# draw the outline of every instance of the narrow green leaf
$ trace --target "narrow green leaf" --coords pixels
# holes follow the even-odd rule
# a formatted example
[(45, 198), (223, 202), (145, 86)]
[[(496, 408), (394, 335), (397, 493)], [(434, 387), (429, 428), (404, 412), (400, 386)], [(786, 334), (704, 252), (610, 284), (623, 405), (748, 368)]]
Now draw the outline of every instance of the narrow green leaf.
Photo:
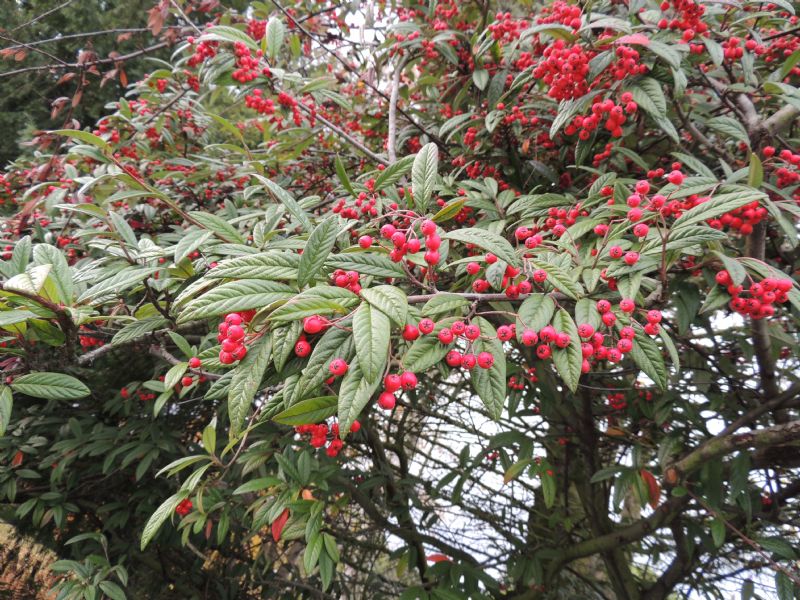
[(336, 242), (338, 231), (338, 221), (334, 216), (322, 221), (313, 231), (304, 248), (299, 262), (297, 280), (299, 286), (303, 287), (313, 281), (316, 275), (325, 263)]
[(340, 438), (344, 439), (357, 417), (369, 401), (380, 380), (378, 379), (371, 383), (364, 378), (357, 358), (351, 362), (348, 372), (343, 379), (339, 390), (338, 415)]
[(438, 148), (435, 144), (431, 142), (422, 147), (415, 157), (412, 168), (412, 189), (414, 201), (419, 208), (420, 212), (426, 212), (438, 174)]
[(361, 290), (361, 296), (370, 304), (380, 310), (399, 326), (405, 325), (407, 320), (408, 306), (408, 301), (404, 292), (400, 289), (396, 287), (387, 285), (381, 285)]
[(336, 414), (338, 405), (338, 396), (324, 396), (303, 400), (291, 406), (287, 409), (277, 414), (273, 418), (274, 421), (282, 424), (295, 426), (300, 425), (318, 423)]
[(140, 549), (143, 550), (156, 534), (162, 525), (171, 515), (177, 506), (189, 493), (185, 491), (181, 491), (166, 499), (156, 510), (147, 521), (143, 531), (140, 545)]
[(567, 311), (560, 307), (552, 319), (552, 326), (559, 332), (569, 334), (571, 342), (566, 348), (553, 348), (552, 359), (557, 371), (566, 385), (572, 392), (576, 392), (581, 374), (583, 359), (580, 344), (580, 340), (575, 323)]
[(228, 395), (228, 409), (232, 435), (236, 436), (241, 432), (245, 423), (249, 410), (271, 358), (272, 346), (271, 336), (265, 334), (250, 348), (247, 355), (240, 363), (234, 372), (231, 382)]
[(18, 377), (11, 383), (11, 387), (14, 391), (28, 396), (50, 400), (69, 400), (83, 398), (90, 394), (89, 388), (76, 378), (65, 374), (49, 372), (33, 372)]
[(465, 228), (463, 229), (458, 229), (445, 233), (442, 237), (445, 239), (455, 240), (468, 244), (473, 244), (496, 255), (500, 259), (509, 264), (515, 266), (519, 266), (520, 262), (515, 250), (507, 240), (500, 236), (483, 229), (473, 228)]
[(388, 316), (380, 310), (372, 307), (369, 303), (363, 303), (357, 310), (353, 317), (353, 334), (356, 352), (363, 375), (370, 382), (374, 382), (382, 375), (388, 359), (391, 324)]

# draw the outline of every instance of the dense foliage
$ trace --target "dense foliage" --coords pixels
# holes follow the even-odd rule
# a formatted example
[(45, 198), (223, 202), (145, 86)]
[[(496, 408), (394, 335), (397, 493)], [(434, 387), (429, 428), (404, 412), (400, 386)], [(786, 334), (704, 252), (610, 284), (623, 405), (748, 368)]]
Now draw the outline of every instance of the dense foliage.
[(649, 600), (686, 597), (800, 598), (797, 536), (799, 499), (798, 222), (800, 218), (800, 44), (795, 3), (663, 1), (405, 2), (398, 3), (254, 2), (240, 12), (201, 2), (157, 2), (153, 10), (173, 32), (171, 61), (158, 61), (98, 123), (39, 134), (36, 154), (12, 163), (0, 179), (0, 210), (4, 210), (0, 271), (0, 494), (5, 518), (57, 549), (58, 598), (617, 598)]

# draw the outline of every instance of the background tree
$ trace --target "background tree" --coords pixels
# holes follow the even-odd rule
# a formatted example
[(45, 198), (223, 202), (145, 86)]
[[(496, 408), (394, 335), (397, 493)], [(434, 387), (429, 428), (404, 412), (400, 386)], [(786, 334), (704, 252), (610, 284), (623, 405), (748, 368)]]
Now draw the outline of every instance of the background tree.
[(672, 597), (794, 598), (797, 592), (798, 457), (797, 230), (800, 48), (794, 2), (737, 5), (636, 0), (629, 3), (398, 4), (253, 2), (241, 9), (202, 13), (203, 3), (158, 2), (150, 14), (180, 28), (168, 61), (151, 68), (90, 130), (70, 127), (37, 135), (34, 155), (19, 161), (0, 180), (5, 211), (0, 302), (4, 379), (0, 392), (0, 490), (7, 520), (55, 550), (60, 598), (124, 597), (593, 598), (651, 600)]

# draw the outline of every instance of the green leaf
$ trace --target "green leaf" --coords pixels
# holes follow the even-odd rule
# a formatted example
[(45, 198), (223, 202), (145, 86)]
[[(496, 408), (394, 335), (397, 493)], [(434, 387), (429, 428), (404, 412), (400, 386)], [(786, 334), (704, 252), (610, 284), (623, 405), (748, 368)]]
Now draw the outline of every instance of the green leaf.
[(673, 69), (680, 70), (680, 66), (682, 57), (681, 53), (673, 49), (673, 47), (660, 42), (655, 41), (651, 39), (646, 47), (667, 62)]
[(747, 272), (744, 266), (736, 259), (728, 256), (723, 252), (714, 251), (713, 254), (722, 262), (724, 267), (728, 272), (734, 285), (739, 285), (744, 281), (747, 276)]
[(317, 534), (312, 537), (305, 549), (303, 559), (303, 563), (306, 573), (310, 574), (316, 566), (323, 548), (323, 540), (321, 535)]
[(373, 382), (380, 378), (386, 366), (389, 352), (389, 343), (391, 331), (391, 324), (388, 316), (380, 310), (373, 307), (368, 303), (363, 303), (357, 310), (353, 317), (353, 334), (356, 352), (363, 375), (369, 382)]
[(199, 39), (202, 41), (207, 40), (232, 42), (234, 43), (239, 42), (244, 44), (250, 49), (255, 51), (259, 49), (254, 39), (242, 31), (231, 26), (219, 25), (208, 27)]
[(525, 459), (519, 460), (514, 463), (505, 471), (503, 480), (505, 485), (509, 482), (517, 477), (530, 465), (535, 461), (531, 458), (527, 458)]
[(507, 240), (500, 236), (484, 229), (472, 228), (465, 228), (463, 229), (458, 229), (445, 233), (442, 237), (445, 239), (455, 240), (468, 244), (473, 244), (496, 255), (500, 259), (508, 264), (515, 266), (519, 266), (520, 262), (515, 250)]
[(10, 278), (2, 285), (2, 289), (12, 292), (20, 292), (34, 295), (38, 295), (44, 285), (52, 266), (48, 264), (39, 266), (29, 266), (24, 273), (21, 273)]
[(782, 570), (775, 573), (775, 582), (778, 600), (794, 600), (795, 596), (794, 592), (795, 586), (790, 577)]
[(181, 362), (172, 366), (165, 375), (164, 384), (165, 391), (170, 390), (176, 386), (188, 369), (188, 362)]
[(361, 290), (361, 296), (370, 304), (385, 314), (399, 326), (403, 326), (407, 323), (408, 305), (408, 301), (404, 292), (400, 289), (396, 287), (387, 285), (382, 285)]
[(552, 319), (552, 326), (559, 332), (568, 334), (571, 340), (569, 345), (565, 348), (554, 347), (552, 355), (552, 359), (558, 373), (566, 385), (572, 392), (576, 392), (581, 374), (583, 359), (580, 344), (580, 340), (575, 323), (567, 311), (560, 307)]
[(313, 230), (313, 225), (309, 216), (291, 195), (281, 187), (269, 179), (254, 173), (253, 176), (261, 182), (272, 196), (279, 202), (284, 205), (289, 212), (299, 221), (304, 230), (309, 231)]
[(653, 78), (646, 77), (636, 82), (638, 83), (630, 88), (634, 101), (646, 111), (652, 115), (658, 117), (666, 117), (667, 109), (666, 99), (663, 92), (663, 86)]
[(375, 181), (375, 192), (380, 191), (398, 182), (412, 167), (415, 160), (415, 156), (407, 156), (400, 159), (396, 162), (386, 167), (377, 177)]
[(156, 510), (147, 521), (143, 531), (140, 545), (140, 549), (143, 550), (156, 534), (162, 525), (170, 516), (174, 511), (177, 506), (189, 493), (185, 491), (181, 491), (166, 499)]
[(438, 173), (438, 149), (435, 143), (431, 142), (422, 147), (415, 157), (412, 168), (412, 189), (414, 201), (420, 212), (425, 212), (431, 197)]
[(434, 295), (431, 299), (426, 302), (421, 311), (422, 314), (428, 317), (432, 317), (441, 314), (450, 314), (461, 313), (463, 309), (469, 305), (469, 301), (462, 296), (455, 294), (441, 292)]
[(204, 229), (190, 229), (182, 234), (181, 238), (174, 247), (173, 257), (176, 264), (179, 263), (186, 258), (212, 237), (212, 232)]
[(571, 276), (559, 267), (553, 264), (535, 260), (530, 261), (534, 269), (540, 269), (545, 271), (548, 275), (547, 280), (555, 289), (572, 299), (577, 300), (578, 296), (582, 295), (583, 291), (580, 284), (573, 280)]
[(34, 260), (39, 265), (52, 265), (49, 276), (55, 285), (59, 300), (66, 305), (70, 305), (73, 299), (74, 289), (72, 273), (64, 255), (59, 249), (48, 244), (41, 243), (34, 245), (33, 252)]
[[(576, 303), (575, 310), (575, 320), (576, 324), (590, 324), (594, 329), (598, 329), (601, 324), (601, 318), (594, 301), (587, 298), (582, 298)], [(636, 295), (632, 294), (625, 297), (632, 297)]]
[(189, 213), (192, 219), (206, 229), (216, 234), (226, 241), (244, 244), (245, 240), (241, 234), (231, 225), (226, 221), (220, 217), (212, 213), (197, 211), (193, 211)]
[(99, 582), (98, 586), (110, 600), (126, 600), (126, 596), (124, 592), (116, 583), (106, 580)]
[(83, 398), (90, 394), (89, 388), (76, 378), (65, 374), (50, 372), (34, 372), (15, 378), (11, 386), (14, 391), (28, 396), (50, 400), (69, 400)]
[(725, 539), (725, 522), (719, 517), (712, 520), (710, 524), (710, 529), (713, 541), (716, 547), (720, 547), (724, 543)]
[(282, 371), (286, 363), (293, 353), (294, 347), (300, 336), (303, 330), (303, 326), (302, 321), (299, 320), (290, 322), (288, 326), (277, 328), (273, 331), (273, 361), (278, 372)]
[(94, 302), (99, 298), (111, 295), (119, 296), (122, 292), (135, 286), (141, 285), (142, 281), (154, 274), (159, 269), (156, 267), (127, 267), (122, 269), (113, 275), (102, 278), (80, 295), (77, 301), (80, 305), (89, 302)]
[(343, 379), (339, 390), (338, 411), (338, 417), (340, 433), (340, 438), (344, 439), (357, 417), (369, 401), (373, 393), (377, 389), (380, 378), (371, 383), (364, 377), (357, 358), (351, 362), (348, 372)]
[(489, 74), (487, 70), (478, 68), (474, 70), (472, 75), (473, 81), (476, 86), (480, 90), (484, 90), (489, 82)]
[(284, 41), (285, 33), (285, 28), (282, 21), (277, 17), (273, 16), (268, 21), (265, 34), (267, 46), (267, 53), (269, 57), (274, 59), (279, 53)]
[(351, 195), (355, 196), (356, 194), (353, 188), (344, 166), (339, 155), (336, 155), (334, 163), (337, 176), (339, 180), (342, 185)]
[(294, 289), (286, 285), (272, 281), (255, 279), (227, 282), (217, 286), (207, 293), (189, 302), (181, 312), (178, 319), (178, 323), (239, 311), (261, 308), (282, 300), (288, 300), (296, 296)]
[(112, 151), (111, 146), (103, 139), (87, 131), (67, 129), (52, 130), (50, 134), (65, 136), (90, 145), (109, 153)]
[(473, 322), (479, 326), (483, 335), (489, 337), (489, 339), (480, 338), (473, 343), (473, 351), (476, 355), (481, 352), (490, 352), (495, 359), (492, 365), (488, 370), (477, 366), (470, 372), (471, 384), (486, 408), (491, 418), (498, 420), (501, 416), (505, 405), (506, 393), (506, 359), (502, 343), (498, 340), (493, 326), (485, 319), (478, 317)]
[(399, 265), (390, 260), (388, 256), (372, 252), (350, 252), (329, 257), (325, 264), (326, 269), (334, 270), (339, 269), (347, 271), (351, 270), (363, 274), (383, 278), (393, 278), (404, 277), (405, 273)]
[(271, 251), (264, 253), (238, 257), (221, 261), (218, 265), (207, 273), (206, 277), (212, 278), (258, 279), (279, 280), (296, 280), (302, 256), (293, 252), (283, 251)]
[(530, 329), (538, 333), (544, 327), (549, 324), (555, 311), (555, 303), (549, 294), (534, 293), (524, 300), (522, 304), (519, 306), (517, 320), (517, 335), (520, 340), (522, 334), (525, 329)]
[(432, 333), (427, 335), (421, 336), (413, 342), (403, 357), (401, 361), (405, 369), (414, 372), (423, 372), (440, 362), (451, 348), (442, 344), (438, 340), (437, 335), (442, 329), (450, 327), (457, 319), (455, 318), (446, 318), (437, 323)]
[(667, 384), (667, 372), (663, 356), (661, 351), (653, 339), (648, 336), (639, 329), (633, 341), (633, 347), (629, 355), (640, 369), (662, 390), (666, 390)]
[(466, 203), (467, 199), (465, 198), (459, 198), (446, 203), (432, 218), (432, 220), (437, 223), (445, 222), (456, 216), (461, 210)]
[(718, 216), (731, 211), (751, 202), (762, 200), (766, 195), (762, 192), (753, 189), (751, 190), (741, 190), (733, 192), (716, 195), (710, 199), (692, 208), (681, 215), (673, 224), (673, 230), (702, 221), (714, 218)]
[(302, 287), (313, 281), (316, 275), (325, 263), (336, 242), (338, 231), (338, 220), (334, 216), (322, 221), (314, 230), (305, 245), (299, 262), (297, 280), (298, 286)]
[(717, 132), (730, 137), (739, 142), (743, 142), (749, 146), (749, 137), (743, 125), (735, 118), (727, 116), (719, 116), (708, 120), (706, 123), (707, 126)]
[(336, 414), (338, 405), (338, 396), (323, 396), (300, 401), (274, 416), (273, 420), (281, 424), (293, 426), (318, 423)]
[(228, 394), (228, 409), (232, 435), (236, 436), (241, 432), (251, 405), (271, 358), (272, 347), (271, 336), (264, 335), (249, 349), (248, 353), (234, 371)]
[(266, 477), (258, 478), (247, 482), (239, 486), (233, 491), (233, 495), (238, 495), (246, 493), (257, 492), (282, 483), (277, 477), (268, 476)]
[(556, 484), (554, 475), (548, 474), (545, 469), (540, 474), (541, 485), (542, 493), (546, 508), (550, 509), (554, 505), (556, 493)]
[(6, 386), (0, 386), (0, 438), (4, 435), (10, 422), (13, 405), (13, 396), (10, 388)]
[(331, 286), (318, 286), (306, 290), (295, 296), (272, 312), (269, 319), (276, 322), (288, 321), (300, 319), (310, 316), (337, 313), (345, 314), (359, 302), (359, 297), (348, 289)]
[(13, 325), (27, 321), (28, 319), (39, 318), (36, 314), (30, 311), (21, 309), (14, 309), (12, 310), (8, 310), (0, 311), (0, 328), (5, 328), (8, 326)]
[[(295, 398), (301, 398), (317, 389), (330, 375), (328, 368), (330, 361), (336, 357), (347, 360), (353, 349), (353, 339), (350, 331), (344, 328), (329, 328), (315, 344), (307, 365), (304, 369), (295, 389)], [(344, 322), (339, 324), (343, 327), (347, 326)]]
[(164, 317), (152, 317), (132, 322), (126, 325), (115, 334), (111, 341), (111, 345), (116, 345), (128, 342), (142, 337), (149, 333), (166, 326), (168, 322)]
[(751, 153), (748, 171), (748, 184), (750, 187), (757, 188), (761, 186), (763, 182), (764, 176), (762, 163), (759, 157), (755, 153)]

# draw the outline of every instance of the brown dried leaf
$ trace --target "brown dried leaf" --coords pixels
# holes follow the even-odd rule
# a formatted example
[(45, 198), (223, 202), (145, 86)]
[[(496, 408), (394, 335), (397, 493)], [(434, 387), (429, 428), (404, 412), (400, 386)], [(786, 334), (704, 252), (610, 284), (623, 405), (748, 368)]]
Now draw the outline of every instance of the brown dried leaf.
[(72, 106), (75, 107), (79, 105), (81, 101), (82, 95), (82, 90), (78, 90), (75, 94), (72, 99)]
[(130, 40), (132, 37), (132, 32), (126, 32), (119, 34), (117, 37), (117, 42), (122, 42)]
[(58, 81), (56, 85), (61, 85), (70, 81), (76, 76), (76, 72), (68, 72), (61, 76)]
[(124, 69), (120, 68), (119, 71), (119, 80), (122, 87), (127, 87), (128, 85), (128, 80), (127, 75)]
[(158, 36), (163, 28), (165, 17), (163, 10), (160, 6), (155, 6), (148, 11), (148, 17), (147, 26), (154, 36)]

